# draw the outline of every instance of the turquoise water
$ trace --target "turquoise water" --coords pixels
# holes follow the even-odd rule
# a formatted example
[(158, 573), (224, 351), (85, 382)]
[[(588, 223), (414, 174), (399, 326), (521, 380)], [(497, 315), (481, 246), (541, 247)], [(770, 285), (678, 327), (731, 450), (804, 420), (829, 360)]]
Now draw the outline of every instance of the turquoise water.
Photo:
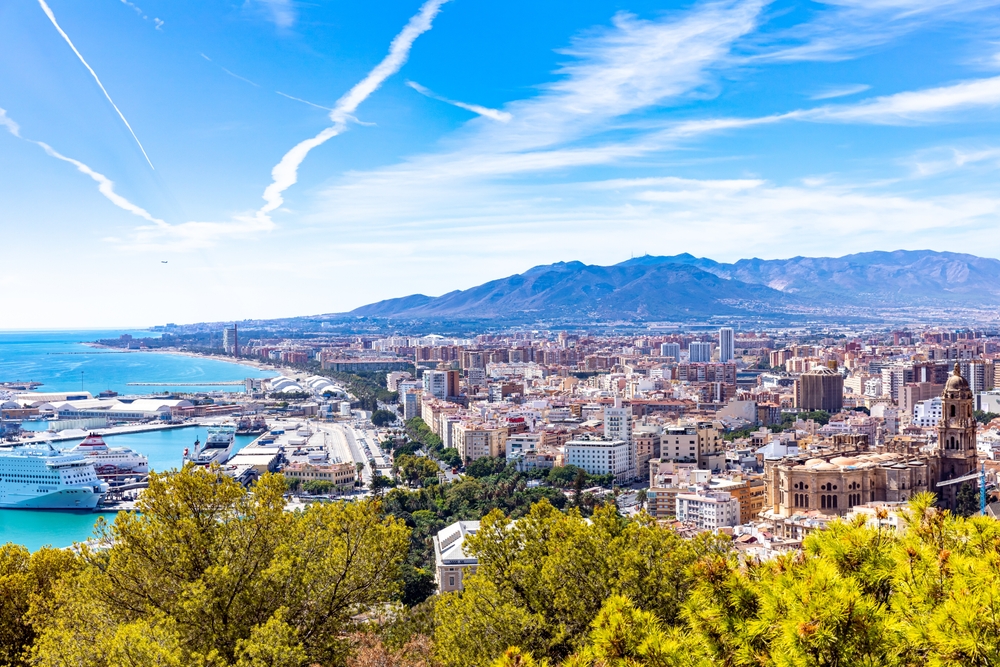
[[(92, 529), (100, 514), (92, 513), (0, 509), (0, 543), (14, 542), (35, 550), (45, 545), (64, 547), (91, 537)], [(126, 446), (148, 456), (151, 469), (163, 471), (181, 467), (183, 448), (192, 446), (196, 438), (204, 442), (207, 435), (207, 428), (194, 426), (143, 433), (109, 436), (104, 439), (111, 446)], [(234, 452), (248, 444), (257, 436), (236, 436)], [(54, 443), (58, 447), (68, 448), (77, 444), (79, 440)], [(107, 521), (113, 521), (114, 513), (103, 515)]]
[[(81, 343), (102, 338), (116, 338), (124, 332), (146, 337), (148, 332), (110, 331), (0, 332), (0, 381), (36, 381), (44, 383), (35, 391), (61, 391), (84, 390), (96, 395), (107, 388), (125, 394), (146, 394), (164, 391), (163, 387), (128, 386), (128, 382), (197, 382), (205, 385), (171, 388), (176, 391), (223, 389), (230, 391), (242, 391), (241, 387), (217, 387), (210, 383), (274, 376), (275, 373), (217, 360), (157, 353), (121, 353), (91, 348)], [(12, 541), (34, 550), (46, 544), (61, 547), (87, 539), (98, 516), (94, 513), (0, 510), (0, 543)], [(151, 468), (162, 471), (180, 466), (183, 449), (191, 446), (196, 438), (205, 439), (207, 429), (199, 427), (184, 428), (107, 437), (107, 442), (114, 446), (128, 446), (148, 456)], [(235, 450), (246, 445), (254, 437), (238, 435)], [(57, 446), (70, 447), (79, 441), (67, 441)]]
[[(81, 343), (102, 338), (116, 338), (123, 333), (148, 337), (155, 334), (119, 331), (0, 332), (0, 381), (35, 381), (44, 383), (35, 391), (89, 391), (96, 397), (99, 392), (108, 389), (124, 394), (146, 394), (167, 391), (191, 391), (221, 389), (229, 391), (243, 391), (240, 387), (229, 386), (225, 387), (213, 386), (212, 382), (225, 382), (253, 378), (272, 377), (277, 373), (212, 359), (156, 353), (114, 351), (90, 347)], [(128, 386), (129, 382), (205, 383), (199, 385), (179, 387)]]

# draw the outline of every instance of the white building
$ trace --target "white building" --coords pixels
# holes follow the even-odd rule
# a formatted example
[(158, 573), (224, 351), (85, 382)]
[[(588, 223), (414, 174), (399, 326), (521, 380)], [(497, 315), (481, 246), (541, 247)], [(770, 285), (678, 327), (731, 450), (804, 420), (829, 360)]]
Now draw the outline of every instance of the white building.
[(940, 396), (918, 402), (914, 405), (913, 412), (913, 418), (912, 425), (922, 427), (932, 427), (937, 426), (942, 417), (942, 401)]
[(388, 391), (397, 391), (399, 382), (412, 379), (412, 375), (408, 372), (404, 371), (394, 371), (387, 374), (386, 379)]
[(567, 442), (565, 446), (566, 463), (582, 469), (592, 475), (614, 475), (616, 483), (621, 484), (629, 483), (635, 479), (634, 456), (634, 448), (631, 443), (621, 440), (609, 440), (601, 438), (584, 438)]
[(1000, 391), (995, 390), (978, 393), (976, 396), (976, 409), (989, 413), (1000, 413)]
[(677, 520), (694, 523), (700, 530), (716, 530), (720, 528), (740, 525), (740, 501), (727, 491), (717, 491), (699, 490), (689, 493), (681, 493), (676, 496), (677, 512)]
[(541, 433), (517, 433), (508, 436), (505, 443), (506, 453), (506, 457), (509, 462), (517, 459), (523, 457), (526, 452), (537, 450), (541, 442)]
[(476, 557), (466, 552), (464, 542), (466, 536), (476, 534), (480, 526), (480, 521), (459, 521), (444, 528), (433, 537), (433, 542), (435, 553), (435, 580), (437, 584), (439, 593), (462, 590), (464, 586), (464, 576), (474, 573), (478, 565), (478, 561)]
[(448, 375), (446, 371), (430, 370), (425, 370), (422, 375), (422, 387), (424, 394), (443, 400), (447, 399), (448, 393)]
[(711, 343), (707, 342), (691, 342), (689, 345), (689, 361), (692, 363), (706, 363), (711, 362)]
[(680, 344), (676, 343), (662, 343), (660, 346), (660, 355), (664, 357), (672, 357), (676, 360), (680, 360)]
[(422, 406), (420, 398), (420, 390), (414, 389), (401, 390), (399, 396), (399, 400), (404, 410), (404, 421), (420, 416)]
[(732, 362), (735, 357), (735, 337), (734, 330), (729, 327), (724, 327), (719, 329), (719, 348), (720, 354), (719, 361), (722, 363)]

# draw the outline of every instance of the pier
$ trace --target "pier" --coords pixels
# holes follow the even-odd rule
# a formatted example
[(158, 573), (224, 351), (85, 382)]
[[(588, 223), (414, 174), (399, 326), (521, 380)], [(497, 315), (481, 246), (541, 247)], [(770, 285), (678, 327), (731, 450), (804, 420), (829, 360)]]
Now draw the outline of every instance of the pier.
[(213, 386), (245, 386), (245, 380), (238, 381), (221, 381), (213, 382), (209, 381), (203, 382), (130, 382), (125, 386), (161, 386), (170, 387)]

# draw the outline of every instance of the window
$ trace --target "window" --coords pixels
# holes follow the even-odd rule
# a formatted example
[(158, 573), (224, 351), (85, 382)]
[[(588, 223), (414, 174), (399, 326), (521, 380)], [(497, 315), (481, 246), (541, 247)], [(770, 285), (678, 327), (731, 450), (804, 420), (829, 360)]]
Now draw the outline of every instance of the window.
[(453, 576), (449, 576), (449, 585), (450, 587), (454, 587), (455, 585), (455, 577)]

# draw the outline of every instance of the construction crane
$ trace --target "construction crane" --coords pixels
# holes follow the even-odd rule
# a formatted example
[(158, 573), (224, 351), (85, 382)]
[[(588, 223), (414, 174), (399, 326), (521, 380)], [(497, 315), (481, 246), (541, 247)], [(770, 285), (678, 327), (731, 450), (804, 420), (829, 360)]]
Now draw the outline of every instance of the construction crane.
[(954, 479), (939, 482), (936, 486), (940, 487), (978, 479), (979, 483), (979, 491), (980, 515), (984, 517), (986, 508), (986, 493), (987, 489), (985, 463), (983, 463), (980, 471)]

